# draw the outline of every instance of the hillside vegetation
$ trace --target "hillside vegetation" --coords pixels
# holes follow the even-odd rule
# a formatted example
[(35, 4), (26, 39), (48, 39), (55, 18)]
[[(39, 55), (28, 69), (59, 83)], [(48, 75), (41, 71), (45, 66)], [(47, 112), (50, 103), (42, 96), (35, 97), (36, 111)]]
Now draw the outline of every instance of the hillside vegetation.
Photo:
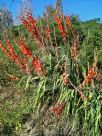
[(102, 118), (101, 114), (102, 108), (102, 25), (100, 19), (97, 18), (95, 19), (83, 22), (79, 20), (77, 16), (67, 16), (58, 11), (58, 9), (54, 9), (49, 16), (46, 15), (42, 18), (35, 19), (31, 13), (27, 12), (25, 16), (20, 17), (21, 24), (17, 26), (11, 26), (2, 31), (0, 42), (0, 135), (3, 136), (51, 136), (101, 136), (102, 124)]

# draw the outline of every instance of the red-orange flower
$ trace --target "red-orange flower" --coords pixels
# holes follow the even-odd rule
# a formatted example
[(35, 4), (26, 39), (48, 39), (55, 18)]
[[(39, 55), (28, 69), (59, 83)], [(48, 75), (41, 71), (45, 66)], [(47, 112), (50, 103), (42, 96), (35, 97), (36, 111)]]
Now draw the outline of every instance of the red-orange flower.
[(57, 16), (54, 17), (56, 18), (54, 18), (58, 26), (56, 27), (59, 29), (61, 37), (62, 37), (63, 41), (67, 40), (66, 39), (66, 32), (65, 34), (64, 30), (61, 19)]
[(61, 115), (64, 109), (65, 105), (65, 103), (63, 102), (58, 102), (54, 107), (50, 108), (50, 111), (54, 113), (57, 118), (59, 118)]
[(43, 65), (37, 57), (34, 57), (32, 62), (34, 69), (37, 73), (38, 75), (42, 74), (44, 77), (46, 73), (46, 70), (45, 70)]
[(57, 16), (55, 16), (55, 20), (58, 25), (61, 24), (61, 21), (59, 17)]
[(47, 26), (45, 30), (46, 32), (46, 34), (50, 40), (50, 35), (51, 31), (49, 27)]
[(18, 77), (14, 75), (8, 75), (11, 81), (19, 80), (19, 77)]
[(22, 40), (19, 40), (18, 44), (19, 42), (21, 52), (29, 58), (32, 58), (32, 54), (29, 48), (24, 44)]
[(97, 75), (95, 70), (94, 67), (92, 67), (88, 69), (88, 72), (87, 77), (86, 75), (84, 82), (83, 80), (83, 85), (88, 84), (90, 84), (92, 79), (94, 79), (96, 76)]
[(0, 42), (0, 46), (3, 52), (9, 57), (11, 61), (15, 62), (20, 68), (21, 70), (23, 66), (22, 67), (21, 61), (17, 54), (15, 52), (10, 42), (8, 41), (10, 40), (6, 41), (7, 47), (8, 45), (9, 50), (6, 49), (2, 43), (3, 42)]
[(27, 28), (28, 32), (31, 32), (32, 30), (29, 24), (25, 18), (23, 17), (21, 20), (23, 25), (24, 25), (25, 28)]
[(14, 48), (12, 46), (8, 38), (5, 39), (6, 43), (6, 44), (8, 47), (10, 54), (15, 54)]
[(34, 20), (34, 18), (28, 13), (26, 14), (28, 22), (32, 27), (32, 29), (35, 29), (36, 25), (36, 20)]
[(8, 50), (10, 55), (10, 58), (14, 61), (18, 59), (19, 58), (15, 51), (14, 50), (14, 49), (8, 38), (6, 36), (5, 42), (6, 40), (6, 45), (8, 46)]
[(66, 23), (67, 23), (70, 28), (72, 24), (69, 16), (66, 16)]
[(0, 40), (0, 47), (5, 54), (10, 58), (10, 54), (6, 48), (4, 46)]
[(71, 48), (71, 56), (73, 61), (75, 61), (76, 60), (77, 48), (73, 46)]
[(29, 76), (31, 73), (30, 68), (29, 68), (27, 60), (24, 58), (23, 57), (22, 61), (24, 68), (24, 69)]
[(39, 29), (36, 24), (36, 21), (29, 12), (28, 14), (27, 12), (26, 17), (24, 17), (21, 19), (22, 23), (28, 31), (29, 32), (33, 35), (32, 36), (37, 44), (38, 48), (40, 49), (42, 48), (40, 48), (42, 44), (41, 37), (41, 33)]
[(68, 81), (68, 76), (66, 72), (65, 71), (62, 75), (62, 80), (64, 85), (67, 85)]
[(93, 67), (89, 68), (88, 72), (88, 76), (92, 77), (90, 78), (95, 78), (96, 77), (96, 73)]

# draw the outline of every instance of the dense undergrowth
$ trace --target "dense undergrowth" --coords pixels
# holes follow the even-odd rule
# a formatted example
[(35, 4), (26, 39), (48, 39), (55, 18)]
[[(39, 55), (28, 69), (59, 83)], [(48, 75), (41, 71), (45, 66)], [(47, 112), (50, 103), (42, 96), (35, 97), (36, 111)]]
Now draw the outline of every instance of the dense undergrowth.
[(22, 131), (22, 127), (25, 122), (24, 118), (28, 115), (33, 115), (33, 119), (37, 118), (37, 120), (35, 123), (35, 125), (38, 121), (43, 130), (44, 126), (44, 122), (50, 122), (53, 129), (59, 125), (61, 128), (59, 134), (77, 136), (99, 136), (101, 135), (102, 121), (101, 123), (102, 91), (101, 89), (102, 85), (101, 73), (102, 71), (102, 40), (102, 24), (96, 20), (92, 20), (87, 22), (81, 22), (75, 17), (71, 17), (61, 14), (59, 15), (56, 11), (49, 19), (48, 17), (39, 19), (38, 20), (34, 19), (30, 13), (26, 13), (26, 16), (22, 16), (21, 19), (22, 25), (12, 27), (7, 29), (6, 33), (3, 34), (0, 43), (0, 90), (1, 96), (0, 121), (1, 129), (2, 127), (1, 135), (19, 135)]

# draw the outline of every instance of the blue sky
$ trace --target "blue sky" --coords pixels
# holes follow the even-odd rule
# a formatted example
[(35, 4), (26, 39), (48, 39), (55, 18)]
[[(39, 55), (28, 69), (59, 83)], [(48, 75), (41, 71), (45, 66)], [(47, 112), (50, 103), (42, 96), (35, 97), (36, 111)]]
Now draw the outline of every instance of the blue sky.
[[(88, 20), (99, 17), (102, 21), (102, 0), (63, 0), (63, 9), (64, 13), (67, 13), (72, 14), (72, 13), (76, 15), (79, 15), (79, 18), (83, 21)], [(45, 9), (45, 6), (51, 4), (54, 6), (55, 3), (54, 0), (32, 0), (33, 2), (32, 6), (34, 11), (35, 15), (40, 15), (40, 17)], [(19, 8), (21, 8), (21, 1), (23, 0), (13, 0), (16, 2), (11, 5), (11, 0), (0, 0), (0, 8), (2, 5), (2, 1), (5, 1), (5, 3), (8, 9), (12, 12), (14, 20), (16, 17), (19, 13)]]

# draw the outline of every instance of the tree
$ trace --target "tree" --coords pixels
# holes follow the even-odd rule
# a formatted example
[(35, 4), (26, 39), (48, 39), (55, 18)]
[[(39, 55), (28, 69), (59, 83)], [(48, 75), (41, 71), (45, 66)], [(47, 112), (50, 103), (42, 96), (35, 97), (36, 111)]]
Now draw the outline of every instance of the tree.
[(4, 26), (6, 28), (13, 25), (13, 21), (11, 12), (7, 10), (0, 9), (0, 13), (1, 21), (1, 25), (4, 29)]
[(56, 3), (55, 8), (51, 5), (47, 5), (46, 8), (45, 12), (43, 14), (46, 19), (46, 15), (48, 18), (51, 18), (55, 12), (60, 16), (60, 14), (61, 16), (63, 11), (62, 8), (62, 0), (56, 0)]

